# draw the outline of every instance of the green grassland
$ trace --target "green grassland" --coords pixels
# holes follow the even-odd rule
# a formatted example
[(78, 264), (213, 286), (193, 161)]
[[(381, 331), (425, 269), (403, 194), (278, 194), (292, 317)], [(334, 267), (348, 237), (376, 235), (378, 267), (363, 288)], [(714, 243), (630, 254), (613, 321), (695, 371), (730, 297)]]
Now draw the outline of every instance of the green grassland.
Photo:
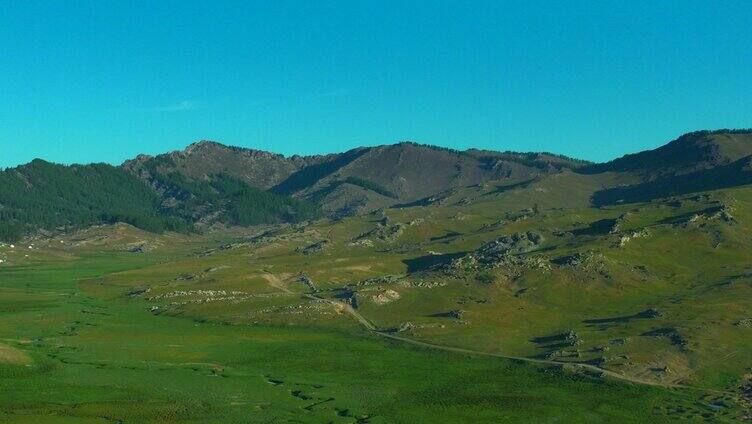
[(508, 361), (440, 352), (386, 342), (354, 331), (298, 326), (232, 326), (168, 316), (154, 316), (143, 305), (125, 298), (108, 299), (101, 276), (112, 275), (117, 279), (162, 258), (145, 258), (125, 253), (88, 253), (64, 262), (42, 259), (35, 263), (2, 271), (2, 341), (5, 348), (22, 354), (21, 359), (5, 356), (0, 371), (2, 421), (11, 422), (434, 422), (542, 420), (638, 422), (661, 416), (658, 407), (643, 409), (636, 414), (625, 409), (625, 402), (636, 408), (666, 404), (692, 411), (695, 394), (609, 382)]
[[(545, 180), (465, 187), (417, 206), (404, 206), (341, 220), (218, 231), (202, 235), (154, 235), (123, 225), (93, 228), (68, 236), (28, 241), (35, 246), (1, 247), (0, 251), (0, 358), (0, 420), (7, 422), (584, 422), (736, 422), (749, 416), (752, 357), (752, 263), (752, 188), (742, 188), (683, 196), (646, 203), (590, 208), (587, 201), (603, 180), (566, 172)], [(493, 239), (531, 231), (542, 239), (529, 250), (504, 256), (499, 263), (475, 263), (480, 248)]]

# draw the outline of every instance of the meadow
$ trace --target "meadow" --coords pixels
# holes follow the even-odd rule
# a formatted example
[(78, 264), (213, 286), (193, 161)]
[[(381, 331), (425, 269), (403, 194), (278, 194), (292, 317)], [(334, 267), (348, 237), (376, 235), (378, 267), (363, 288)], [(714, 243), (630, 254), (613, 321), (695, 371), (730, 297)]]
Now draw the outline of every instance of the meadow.
[[(732, 196), (739, 211), (750, 194), (744, 191), (683, 200), (679, 205), (645, 205), (634, 212), (619, 231), (650, 229), (652, 245), (638, 237), (625, 248), (611, 247), (618, 235), (602, 234), (595, 223), (625, 215), (626, 208), (543, 209), (524, 219), (492, 188), (458, 195), (474, 196), (470, 205), (401, 209), (338, 221), (196, 235), (153, 235), (125, 225), (98, 227), (69, 236), (40, 240), (30, 249), (2, 250), (7, 261), (0, 269), (0, 415), (2, 422), (372, 422), (735, 422), (747, 416), (741, 385), (749, 355), (747, 330), (733, 324), (746, 305), (745, 254), (739, 247), (749, 243), (737, 227), (727, 231), (722, 223), (681, 229), (674, 224)], [(593, 269), (507, 267), (457, 271), (435, 266), (468, 253), (501, 234), (521, 232), (530, 227), (545, 235), (541, 252), (554, 260), (585, 247), (604, 252)], [(427, 344), (421, 345), (384, 337), (366, 327), (350, 312), (355, 311), (382, 333)], [(676, 265), (679, 258), (708, 264), (702, 269)], [(570, 227), (593, 230), (556, 236), (557, 229)], [(518, 360), (481, 355), (471, 351), (522, 357)], [(720, 237), (731, 246), (713, 247), (711, 237)], [(388, 227), (406, 223), (395, 235)], [(652, 307), (656, 316), (638, 315)], [(642, 263), (648, 275), (630, 264)], [(466, 350), (441, 350), (428, 344)]]

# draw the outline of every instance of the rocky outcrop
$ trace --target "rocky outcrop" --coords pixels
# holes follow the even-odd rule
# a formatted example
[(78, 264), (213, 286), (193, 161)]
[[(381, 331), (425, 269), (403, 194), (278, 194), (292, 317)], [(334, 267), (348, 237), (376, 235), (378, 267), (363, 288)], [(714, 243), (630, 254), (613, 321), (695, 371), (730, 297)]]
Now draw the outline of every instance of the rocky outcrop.
[(295, 249), (296, 252), (301, 254), (308, 255), (318, 253), (326, 249), (330, 244), (329, 240), (321, 240), (316, 242), (309, 245), (304, 246), (300, 246)]
[(376, 304), (383, 305), (394, 301), (400, 299), (400, 294), (394, 290), (388, 289), (381, 292), (375, 294), (371, 296), (371, 301)]
[(483, 262), (495, 262), (500, 260), (507, 256), (527, 253), (540, 247), (544, 239), (540, 234), (530, 231), (522, 233), (517, 233), (501, 237), (486, 244), (476, 251), (476, 256)]

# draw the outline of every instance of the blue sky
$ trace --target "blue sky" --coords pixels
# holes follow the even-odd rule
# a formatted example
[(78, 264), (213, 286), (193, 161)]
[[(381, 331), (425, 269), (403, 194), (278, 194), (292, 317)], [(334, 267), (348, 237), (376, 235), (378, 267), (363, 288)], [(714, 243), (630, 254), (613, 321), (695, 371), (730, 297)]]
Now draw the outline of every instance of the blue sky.
[(181, 148), (200, 138), (287, 154), (341, 151), (352, 147), (408, 140), (457, 148), (477, 147), (502, 150), (551, 151), (593, 160), (605, 160), (664, 143), (688, 130), (730, 127), (752, 127), (752, 2), (746, 1), (417, 1), (115, 1), (0, 1), (0, 168), (40, 158), (63, 163), (101, 161), (116, 163), (140, 153), (153, 154)]

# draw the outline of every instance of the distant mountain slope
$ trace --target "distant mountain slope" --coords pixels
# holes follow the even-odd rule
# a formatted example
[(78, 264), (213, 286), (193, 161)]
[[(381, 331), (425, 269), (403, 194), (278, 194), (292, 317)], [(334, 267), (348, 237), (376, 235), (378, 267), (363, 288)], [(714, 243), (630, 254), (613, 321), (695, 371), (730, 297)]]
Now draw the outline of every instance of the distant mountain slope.
[(132, 173), (144, 179), (149, 180), (160, 174), (178, 173), (189, 179), (204, 179), (212, 175), (222, 173), (241, 180), (254, 187), (267, 189), (278, 184), (295, 172), (305, 167), (322, 161), (327, 158), (314, 156), (308, 157), (297, 156), (287, 157), (278, 154), (262, 151), (228, 146), (212, 141), (200, 141), (189, 145), (186, 149), (158, 155), (154, 157), (143, 155), (125, 162), (122, 167)]
[[(319, 200), (326, 211), (334, 215), (362, 212), (381, 207), (418, 200), (451, 190), (478, 184), (492, 180), (522, 180), (555, 173), (562, 169), (579, 167), (585, 162), (549, 155), (491, 152), (478, 150), (460, 151), (408, 142), (398, 144), (356, 149), (345, 153), (329, 162), (317, 166), (332, 164), (318, 179), (310, 178), (307, 186), (299, 185), (296, 195)], [(307, 173), (306, 168), (297, 174)]]
[(156, 193), (138, 179), (119, 168), (104, 164), (62, 166), (37, 159), (28, 164), (0, 172), (0, 239), (13, 240), (32, 230), (80, 227), (97, 223), (126, 222), (151, 231), (178, 230), (185, 229), (189, 224), (179, 219), (159, 212), (159, 199)]
[(667, 144), (656, 149), (623, 156), (613, 161), (582, 168), (580, 172), (593, 174), (607, 172), (631, 172), (639, 175), (646, 179), (651, 179), (663, 176), (680, 175), (731, 163), (746, 156), (752, 155), (752, 129), (699, 131), (686, 134)]
[(731, 163), (682, 175), (667, 176), (642, 183), (623, 187), (615, 187), (599, 191), (594, 194), (592, 199), (594, 206), (601, 206), (622, 203), (647, 202), (660, 198), (672, 196), (752, 184), (752, 156), (748, 156)]
[[(104, 223), (124, 222), (152, 232), (175, 231), (188, 231), (197, 223), (209, 224), (222, 223), (237, 225), (252, 225), (270, 223), (295, 222), (319, 216), (318, 208), (308, 202), (277, 194), (253, 187), (240, 180), (226, 174), (215, 174), (210, 178), (192, 180), (178, 172), (157, 175), (155, 185), (169, 189), (156, 190), (142, 179), (122, 168), (101, 164), (64, 166), (37, 159), (28, 164), (0, 172), (0, 240), (15, 240), (26, 234), (42, 230), (66, 230)], [(181, 199), (170, 203), (167, 199)]]
[(274, 191), (285, 194), (292, 194), (306, 189), (312, 186), (356, 159), (369, 150), (365, 148), (358, 148), (339, 154), (329, 155), (318, 163), (314, 163), (299, 170), (293, 173), (287, 178), (271, 189)]
[(622, 173), (638, 181), (601, 190), (594, 193), (591, 201), (597, 206), (618, 203), (643, 202), (659, 198), (708, 190), (743, 185), (752, 183), (750, 165), (752, 154), (752, 129), (732, 130), (699, 131), (686, 134), (659, 148), (622, 157), (613, 161), (582, 168), (577, 171), (584, 174)]
[[(461, 151), (409, 142), (356, 149), (328, 155), (286, 157), (282, 155), (202, 140), (183, 149), (153, 157), (142, 155), (117, 167), (103, 164), (64, 166), (36, 160), (29, 164), (0, 172), (0, 239), (42, 229), (76, 227), (105, 222), (124, 221), (151, 231), (208, 227), (216, 224), (245, 225), (302, 221), (322, 216), (336, 218), (397, 206), (429, 204), (455, 196), (463, 205), (485, 195), (552, 208), (589, 204), (600, 206), (625, 202), (639, 202), (675, 195), (752, 183), (752, 130), (694, 131), (656, 149), (626, 156), (600, 165), (548, 153), (499, 152), (474, 149)], [(498, 188), (488, 191), (489, 184)]]
[[(154, 157), (142, 156), (124, 163), (123, 168), (144, 180), (158, 192), (165, 208), (191, 210), (189, 218), (194, 219), (207, 212), (205, 208), (195, 208), (196, 193), (189, 186), (206, 184), (221, 174), (244, 181), (250, 186), (317, 204), (330, 216), (349, 215), (432, 196), (446, 191), (497, 179), (528, 179), (582, 166), (585, 162), (549, 154), (499, 152), (472, 150), (464, 152), (407, 142), (391, 145), (357, 148), (342, 153), (314, 156), (285, 156), (256, 150), (232, 147), (209, 141), (202, 141), (190, 145), (185, 150), (167, 153)], [(185, 204), (192, 200), (193, 206)]]

